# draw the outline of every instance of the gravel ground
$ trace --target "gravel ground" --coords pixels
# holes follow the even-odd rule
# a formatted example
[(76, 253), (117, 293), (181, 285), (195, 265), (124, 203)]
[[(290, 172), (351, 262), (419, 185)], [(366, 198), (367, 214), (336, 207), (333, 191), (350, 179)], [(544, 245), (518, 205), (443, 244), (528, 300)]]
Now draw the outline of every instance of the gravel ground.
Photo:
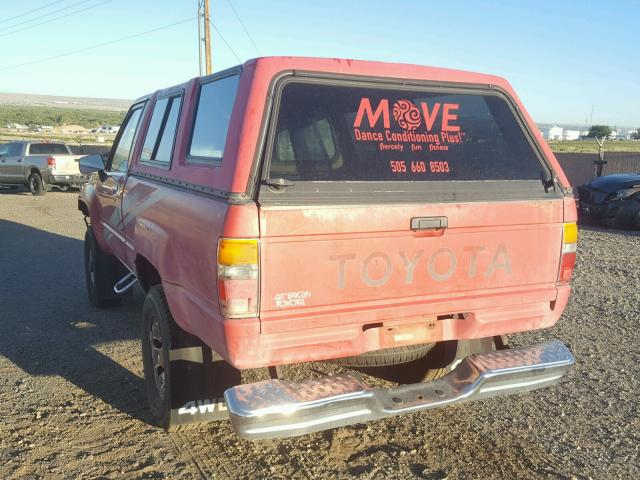
[[(291, 478), (419, 478), (428, 479), (489, 478), (640, 478), (640, 454), (639, 369), (640, 349), (635, 335), (640, 325), (640, 234), (592, 228), (582, 230), (573, 292), (568, 309), (558, 324), (550, 330), (514, 336), (510, 341), (518, 346), (559, 337), (570, 345), (578, 363), (561, 385), (525, 395), (490, 400), (334, 430), (283, 441), (245, 442), (234, 435), (226, 422), (211, 423), (183, 433), (168, 435), (148, 425), (138, 335), (142, 296), (139, 291), (116, 310), (102, 311), (92, 308), (85, 297), (82, 258), (83, 221), (76, 209), (76, 193), (52, 192), (40, 199), (20, 191), (0, 191), (0, 472), (0, 478)], [(335, 368), (323, 363), (286, 368), (287, 375), (298, 378)]]

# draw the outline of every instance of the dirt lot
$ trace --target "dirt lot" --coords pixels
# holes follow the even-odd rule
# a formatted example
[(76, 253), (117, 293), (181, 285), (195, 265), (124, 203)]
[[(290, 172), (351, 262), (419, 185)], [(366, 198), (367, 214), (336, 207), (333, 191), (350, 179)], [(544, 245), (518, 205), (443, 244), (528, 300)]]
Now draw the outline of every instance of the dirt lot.
[[(193, 431), (168, 435), (148, 425), (137, 330), (142, 297), (138, 291), (124, 306), (108, 311), (95, 310), (86, 300), (82, 259), (83, 221), (76, 208), (76, 194), (53, 192), (39, 199), (22, 192), (0, 191), (0, 458), (0, 478), (291, 478), (450, 478), (640, 478), (640, 383), (638, 330), (640, 326), (640, 235), (628, 232), (593, 229), (582, 230), (574, 292), (568, 309), (558, 325), (550, 330), (512, 337), (512, 343), (521, 345), (554, 338), (566, 340), (576, 356), (578, 364), (562, 385), (538, 392), (416, 414), (310, 435), (290, 440), (252, 443), (237, 439), (226, 422), (207, 424)], [(326, 372), (327, 364), (288, 367), (287, 374), (296, 377), (314, 375), (314, 369)]]

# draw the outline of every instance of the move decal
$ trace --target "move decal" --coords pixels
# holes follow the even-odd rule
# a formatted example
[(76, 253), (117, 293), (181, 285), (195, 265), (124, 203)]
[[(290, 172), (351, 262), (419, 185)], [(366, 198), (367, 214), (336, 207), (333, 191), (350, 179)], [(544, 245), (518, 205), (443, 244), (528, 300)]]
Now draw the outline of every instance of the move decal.
[[(399, 99), (391, 104), (389, 99), (383, 98), (374, 103), (369, 97), (361, 97), (358, 106), (353, 125), (353, 136), (356, 142), (375, 142), (380, 151), (394, 151), (407, 153), (446, 152), (453, 146), (463, 144), (465, 134), (458, 123), (460, 105), (456, 103), (433, 102), (421, 101), (416, 103), (407, 99)], [(448, 174), (452, 170), (447, 159), (431, 161), (417, 158), (413, 160), (389, 159), (389, 170), (395, 174)]]

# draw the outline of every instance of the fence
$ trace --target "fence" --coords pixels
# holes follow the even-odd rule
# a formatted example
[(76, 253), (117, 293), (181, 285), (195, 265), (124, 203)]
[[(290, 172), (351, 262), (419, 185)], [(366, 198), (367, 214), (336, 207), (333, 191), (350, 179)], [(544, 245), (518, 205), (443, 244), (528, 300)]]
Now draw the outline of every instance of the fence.
[(101, 153), (109, 151), (112, 145), (81, 145), (67, 144), (71, 150), (73, 154), (78, 155), (88, 155)]
[[(586, 183), (595, 177), (596, 168), (594, 162), (599, 159), (597, 154), (575, 153), (556, 153), (555, 155), (562, 167), (564, 172), (568, 179), (571, 186), (574, 187)], [(640, 153), (611, 152), (605, 154), (604, 158), (607, 163), (603, 167), (602, 175), (606, 175), (616, 173), (640, 173)]]

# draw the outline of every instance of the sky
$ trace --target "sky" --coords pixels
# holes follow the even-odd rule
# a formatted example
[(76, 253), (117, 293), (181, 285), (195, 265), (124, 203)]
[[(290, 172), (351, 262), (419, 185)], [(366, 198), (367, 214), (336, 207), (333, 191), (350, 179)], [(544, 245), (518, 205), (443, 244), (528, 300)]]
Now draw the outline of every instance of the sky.
[[(218, 71), (258, 56), (291, 55), (364, 59), (454, 68), (503, 76), (510, 81), (535, 122), (585, 125), (592, 117), (592, 123), (636, 127), (640, 125), (639, 1), (463, 1), (398, 0), (390, 1), (211, 0), (213, 31), (213, 70)], [(155, 90), (176, 84), (198, 75), (197, 0), (0, 0), (0, 92), (133, 99)], [(250, 40), (239, 21), (248, 29)]]

